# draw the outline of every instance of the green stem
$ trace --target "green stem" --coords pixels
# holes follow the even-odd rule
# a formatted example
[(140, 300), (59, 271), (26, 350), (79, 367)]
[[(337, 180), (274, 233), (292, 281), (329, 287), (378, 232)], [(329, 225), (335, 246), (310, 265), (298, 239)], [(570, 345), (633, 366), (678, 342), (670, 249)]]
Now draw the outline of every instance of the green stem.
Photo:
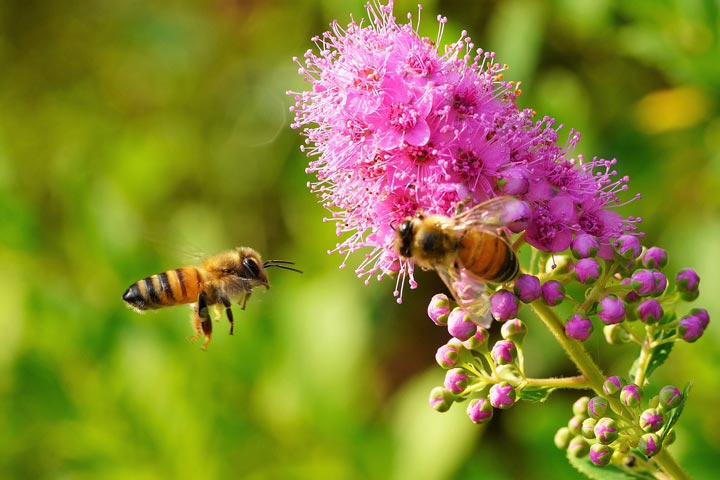
[(605, 379), (603, 373), (584, 348), (581, 343), (569, 338), (565, 334), (564, 325), (551, 308), (540, 301), (535, 301), (530, 305), (541, 320), (542, 320), (552, 333), (570, 358), (576, 365), (585, 378), (586, 386), (592, 389), (599, 395), (603, 394), (602, 386)]
[(667, 474), (668, 478), (675, 480), (690, 480), (690, 477), (665, 447), (652, 459), (661, 467), (663, 473)]
[(528, 386), (540, 386), (554, 388), (577, 389), (586, 389), (590, 388), (585, 377), (581, 375), (582, 376), (555, 378), (545, 378), (541, 379), (531, 378), (527, 378), (525, 385)]
[(647, 341), (642, 343), (640, 353), (638, 359), (637, 366), (634, 378), (634, 383), (642, 388), (644, 386), (645, 378), (650, 359), (650, 347)]

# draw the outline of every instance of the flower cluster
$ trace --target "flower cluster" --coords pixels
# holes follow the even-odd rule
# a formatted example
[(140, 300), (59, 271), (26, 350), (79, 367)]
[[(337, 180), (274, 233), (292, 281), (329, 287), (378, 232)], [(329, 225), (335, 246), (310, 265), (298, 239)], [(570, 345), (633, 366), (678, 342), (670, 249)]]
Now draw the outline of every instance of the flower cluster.
[[(517, 318), (506, 320), (501, 329), (502, 339), (489, 345), (490, 335), (488, 331), (472, 322), (460, 308), (449, 309), (449, 301), (444, 294), (438, 294), (433, 298), (428, 309), (429, 316), (437, 325), (446, 326), (452, 338), (437, 350), (436, 361), (446, 372), (443, 386), (436, 387), (431, 391), (429, 400), (431, 407), (438, 411), (446, 411), (455, 403), (471, 398), (466, 410), (469, 417), (474, 423), (485, 423), (491, 419), (494, 409), (508, 409), (528, 391), (537, 396), (538, 390), (528, 386), (527, 380), (524, 376), (522, 341), (527, 331), (525, 324)], [(546, 395), (551, 389), (544, 389)]]
[(586, 396), (580, 398), (573, 404), (573, 415), (566, 426), (559, 429), (555, 436), (555, 443), (558, 448), (566, 450), (576, 458), (588, 457), (591, 462), (598, 466), (605, 466), (611, 463), (635, 475), (651, 472), (653, 469), (647, 460), (658, 454), (663, 447), (672, 443), (675, 437), (673, 427), (686, 399), (685, 394), (673, 385), (664, 386), (657, 395), (647, 399), (639, 385), (626, 382), (623, 378), (617, 376), (607, 377), (603, 387), (603, 394), (591, 398)]
[(495, 54), (476, 49), (466, 33), (439, 51), (445, 18), (438, 17), (439, 29), (437, 40), (420, 37), (411, 23), (397, 24), (391, 0), (387, 5), (367, 5), (368, 22), (352, 22), (344, 28), (334, 21), (329, 32), (313, 39), (319, 51), (307, 50), (303, 60), (296, 59), (300, 74), (313, 86), (309, 91), (287, 92), (295, 98), (293, 128), (301, 128), (306, 140), (303, 149), (311, 159), (307, 171), (317, 178), (308, 185), (331, 214), (338, 236), (348, 235), (332, 250), (345, 255), (366, 247), (371, 249), (355, 273), (366, 278), (400, 272), (399, 278), (409, 277), (411, 288), (415, 285), (412, 262), (401, 258), (393, 247), (396, 226), (406, 217), (419, 212), (452, 216), (459, 201), (471, 206), (498, 195), (511, 195), (527, 202), (532, 212), (525, 234), (528, 243), (545, 252), (563, 252), (575, 236), (585, 233), (598, 238), (600, 254), (612, 255), (610, 241), (634, 229), (637, 218), (623, 218), (612, 209), (619, 204), (618, 193), (627, 189), (627, 177), (616, 178), (615, 160), (594, 159), (586, 162), (581, 156), (571, 156), (580, 134), (572, 130), (564, 146), (558, 145), (558, 128), (550, 116), (535, 121), (532, 109), (519, 109), (514, 101), (520, 92), (516, 84), (502, 80), (506, 66), (495, 62)]
[[(618, 195), (627, 189), (628, 177), (618, 177), (614, 160), (586, 160), (573, 152), (580, 135), (572, 129), (564, 146), (558, 145), (559, 129), (551, 117), (534, 120), (535, 112), (517, 108), (518, 85), (502, 80), (506, 66), (495, 62), (495, 54), (476, 49), (466, 33), (439, 51), (446, 18), (438, 17), (439, 31), (435, 41), (420, 37), (412, 23), (397, 24), (391, 0), (387, 5), (367, 5), (368, 21), (352, 22), (346, 27), (331, 23), (331, 30), (314, 39), (318, 52), (306, 51), (299, 73), (313, 86), (309, 91), (294, 92), (294, 128), (302, 129), (310, 162), (306, 172), (316, 177), (308, 184), (336, 223), (336, 235), (345, 237), (333, 251), (347, 256), (362, 248), (370, 249), (356, 273), (367, 280), (391, 274), (415, 287), (413, 255), (401, 256), (395, 245), (403, 236), (404, 219), (420, 213), (452, 217), (462, 203), (468, 208), (495, 197), (515, 197), (524, 208), (523, 221), (507, 225), (502, 234), (512, 241), (513, 249), (529, 248), (532, 255), (517, 255), (525, 261), (515, 279), (492, 286), (466, 281), (474, 275), (457, 260), (452, 266), (418, 260), (421, 266), (454, 269), (453, 292), (466, 310), (455, 306), (443, 293), (432, 298), (427, 311), (433, 323), (447, 329), (451, 339), (437, 350), (436, 361), (445, 372), (444, 382), (430, 392), (430, 406), (444, 412), (455, 403), (467, 401), (467, 415), (474, 424), (488, 422), (496, 409), (508, 409), (520, 400), (544, 401), (555, 388), (592, 389), (597, 396), (578, 399), (571, 422), (557, 433), (556, 445), (597, 465), (619, 464), (637, 472), (639, 463), (671, 475), (682, 472), (668, 455), (657, 455), (655, 467), (648, 462), (670, 439), (687, 394), (670, 385), (648, 400), (649, 376), (668, 358), (673, 342), (698, 340), (709, 324), (709, 313), (699, 307), (680, 317), (678, 305), (698, 298), (700, 277), (693, 269), (684, 269), (667, 279), (668, 254), (659, 247), (644, 248), (635, 227), (640, 218), (622, 217), (613, 209), (622, 204)], [(547, 326), (581, 372), (578, 377), (539, 379), (526, 377), (522, 343), (529, 329), (520, 318), (528, 308)], [(614, 376), (606, 379), (582, 345), (598, 326), (609, 344), (634, 342), (641, 350), (627, 380)], [(489, 323), (480, 322), (465, 300), (477, 300), (501, 326), (501, 339), (492, 340)]]
[[(584, 342), (592, 334), (593, 326), (589, 313), (594, 312), (603, 328), (606, 339), (610, 344), (634, 341), (641, 345), (644, 340), (638, 331), (644, 329), (655, 347), (680, 339), (690, 342), (696, 341), (703, 333), (709, 322), (708, 312), (701, 308), (696, 308), (678, 320), (675, 310), (678, 300), (692, 301), (698, 297), (700, 278), (694, 270), (689, 268), (681, 270), (675, 277), (674, 285), (670, 289), (668, 279), (663, 270), (669, 260), (665, 249), (657, 247), (644, 248), (636, 236), (623, 235), (615, 243), (615, 261), (611, 262), (598, 258), (597, 239), (588, 235), (582, 235), (575, 238), (571, 245), (572, 259), (567, 260), (574, 279), (588, 287), (576, 313), (567, 320), (565, 330), (568, 337)], [(554, 276), (562, 281), (568, 281), (569, 274), (565, 272)]]

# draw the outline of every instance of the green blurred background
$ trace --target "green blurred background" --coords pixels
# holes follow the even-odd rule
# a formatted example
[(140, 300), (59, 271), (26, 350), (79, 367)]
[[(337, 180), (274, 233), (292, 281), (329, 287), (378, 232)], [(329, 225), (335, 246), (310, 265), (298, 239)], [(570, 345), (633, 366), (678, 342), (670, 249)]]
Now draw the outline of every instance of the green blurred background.
[[(290, 129), (288, 89), (306, 89), (290, 59), (311, 47), (310, 37), (325, 30), (332, 18), (346, 24), (352, 11), (360, 19), (364, 0), (84, 1), (2, 0), (0, 8), (0, 332), (0, 478), (165, 478), (334, 479), (555, 478), (576, 476), (552, 444), (553, 431), (567, 421), (575, 394), (557, 393), (544, 405), (523, 404), (497, 416), (486, 430), (470, 424), (461, 405), (442, 415), (427, 406), (429, 388), (442, 382), (443, 372), (433, 364), (435, 350), (448, 336), (424, 317), (426, 301), (441, 288), (433, 274), (420, 275), (420, 289), (407, 293), (402, 307), (393, 301), (391, 280), (366, 286), (348, 270), (337, 269), (340, 259), (325, 253), (336, 241), (332, 226), (321, 222), (324, 213), (307, 190), (299, 133)], [(670, 249), (671, 271), (694, 265), (702, 277), (700, 304), (716, 317), (720, 304), (720, 135), (720, 5), (714, 0), (614, 1), (589, 0), (435, 1), (424, 2), (422, 33), (435, 38), (437, 13), (448, 16), (445, 40), (453, 40), (466, 28), (478, 46), (498, 52), (498, 60), (512, 65), (507, 77), (524, 82), (520, 102), (583, 132), (579, 153), (620, 158), (619, 170), (632, 176), (631, 187), (645, 196), (623, 212), (644, 217), (648, 241)], [(267, 257), (295, 260), (306, 274), (271, 270), (272, 290), (255, 295), (244, 313), (236, 308), (236, 334), (228, 337), (226, 323), (219, 324), (208, 352), (185, 340), (191, 332), (188, 310), (183, 306), (138, 316), (119, 300), (127, 285), (151, 273), (195, 262), (196, 255), (215, 253), (237, 245), (252, 245)], [(672, 451), (695, 478), (712, 477), (720, 449), (718, 406), (720, 340), (714, 321), (697, 344), (681, 344), (657, 376), (659, 381), (695, 384)], [(553, 341), (529, 318), (532, 335), (526, 348), (534, 377), (575, 373)], [(609, 348), (594, 336), (587, 346), (609, 372), (626, 373), (631, 349)], [(416, 11), (416, 0), (396, 2), (397, 17)]]

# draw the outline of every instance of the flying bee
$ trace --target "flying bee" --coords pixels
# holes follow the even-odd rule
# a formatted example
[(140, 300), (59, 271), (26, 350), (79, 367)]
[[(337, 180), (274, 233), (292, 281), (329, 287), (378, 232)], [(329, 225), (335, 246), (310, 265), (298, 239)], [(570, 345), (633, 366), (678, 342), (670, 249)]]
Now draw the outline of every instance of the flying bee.
[(301, 271), (293, 267), (294, 263), (286, 260), (269, 260), (263, 262), (259, 253), (248, 247), (239, 247), (207, 258), (198, 266), (188, 266), (166, 271), (141, 279), (129, 287), (121, 297), (127, 304), (138, 312), (181, 304), (191, 304), (192, 312), (192, 323), (196, 333), (190, 338), (192, 342), (204, 335), (203, 350), (207, 348), (212, 335), (212, 322), (209, 309), (213, 308), (216, 320), (222, 316), (222, 308), (225, 309), (230, 325), (230, 336), (234, 330), (234, 320), (230, 302), (237, 300), (243, 311), (254, 288), (262, 286), (269, 290), (266, 268), (275, 267), (302, 273)]
[(512, 197), (503, 196), (491, 199), (464, 211), (459, 211), (452, 217), (441, 215), (426, 215), (419, 212), (415, 216), (405, 218), (396, 230), (395, 249), (400, 256), (409, 259), (422, 268), (435, 270), (453, 295), (456, 301), (472, 319), (476, 323), (486, 328), (490, 326), (492, 319), (489, 314), (489, 301), (484, 282), (503, 283), (514, 279), (519, 273), (519, 261), (511, 245), (499, 234), (498, 229), (521, 220), (519, 214), (525, 214), (525, 204)]

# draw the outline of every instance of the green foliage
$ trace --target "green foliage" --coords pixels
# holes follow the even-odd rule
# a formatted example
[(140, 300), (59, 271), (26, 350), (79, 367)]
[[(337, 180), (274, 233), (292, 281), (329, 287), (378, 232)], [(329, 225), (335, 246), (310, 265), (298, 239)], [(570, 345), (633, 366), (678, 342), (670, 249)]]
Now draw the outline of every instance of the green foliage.
[(586, 478), (594, 480), (629, 480), (644, 479), (648, 480), (656, 478), (651, 475), (646, 473), (638, 473), (632, 474), (614, 465), (609, 465), (602, 467), (597, 466), (592, 463), (588, 456), (581, 458), (577, 458), (571, 454), (566, 457), (572, 466)]
[[(0, 478), (399, 478), (426, 473), (433, 478), (555, 478), (575, 475), (551, 441), (574, 398), (557, 392), (541, 405), (522, 405), (495, 416), (487, 433), (463, 421), (463, 404), (441, 417), (427, 406), (426, 380), (436, 349), (448, 337), (424, 317), (426, 303), (442, 286), (432, 274), (418, 276), (421, 286), (396, 306), (389, 281), (365, 287), (349, 269), (338, 271), (339, 257), (324, 254), (335, 244), (334, 229), (307, 190), (299, 134), (289, 129), (287, 90), (305, 88), (290, 57), (303, 53), (334, 17), (344, 24), (352, 10), (358, 19), (365, 1), (191, 2), (52, 2), (9, 0), (0, 3), (0, 287), (4, 312), (0, 317)], [(523, 81), (522, 103), (584, 133), (578, 153), (619, 158), (618, 169), (631, 175), (631, 188), (646, 197), (623, 211), (642, 217), (649, 240), (668, 248), (672, 268), (697, 267), (703, 293), (718, 291), (720, 179), (720, 49), (717, 4), (707, 1), (515, 1), (509, 2), (424, 2), (422, 31), (434, 39), (436, 13), (449, 17), (444, 38), (454, 40), (464, 28), (478, 46), (498, 52), (498, 59), (511, 65), (508, 78)], [(197, 261), (197, 254), (211, 254), (238, 245), (254, 246), (267, 257), (295, 260), (306, 274), (271, 271), (271, 290), (253, 296), (245, 312), (236, 308), (235, 336), (220, 322), (207, 353), (185, 340), (191, 334), (188, 309), (180, 307), (139, 315), (125, 307), (119, 297), (128, 285), (146, 275)], [(693, 345), (679, 344), (655, 377), (668, 370), (676, 385), (694, 380), (693, 400), (676, 426), (679, 462), (697, 479), (713, 476), (713, 454), (720, 449), (720, 428), (704, 428), (720, 389), (718, 337), (712, 323), (705, 337)], [(553, 376), (569, 366), (550, 337), (527, 348), (526, 356), (534, 377)], [(602, 359), (608, 371), (630, 363), (620, 346), (617, 354)], [(700, 295), (711, 316), (720, 310), (720, 296)], [(416, 2), (397, 2), (397, 15), (416, 10)]]
[(518, 395), (519, 399), (535, 402), (545, 402), (553, 391), (556, 389), (548, 387), (534, 387), (525, 387), (521, 389)]
[(655, 370), (665, 363), (670, 354), (673, 349), (674, 343), (668, 343), (659, 345), (651, 350), (650, 353), (651, 359), (648, 365), (648, 368), (646, 373), (646, 377), (649, 378)]

